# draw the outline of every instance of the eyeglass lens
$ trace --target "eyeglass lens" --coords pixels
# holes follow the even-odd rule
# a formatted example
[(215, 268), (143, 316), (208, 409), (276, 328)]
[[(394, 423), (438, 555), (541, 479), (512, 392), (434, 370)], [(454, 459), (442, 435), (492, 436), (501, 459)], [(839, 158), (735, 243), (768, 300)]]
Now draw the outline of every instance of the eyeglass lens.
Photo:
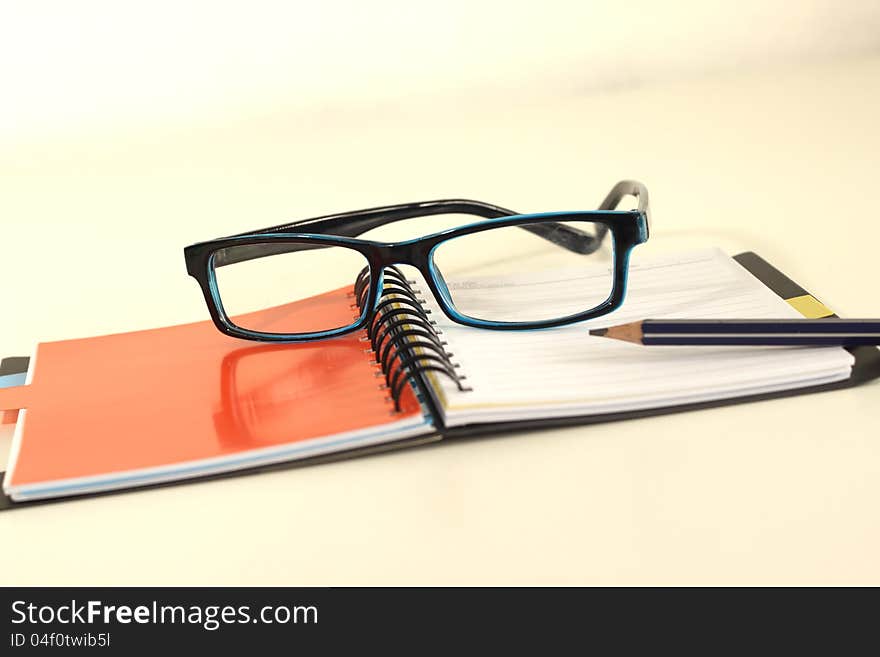
[[(528, 229), (529, 224), (492, 229), (460, 236), (441, 243), (433, 250), (433, 266), (435, 274), (445, 283), (452, 304), (459, 313), (470, 318), (493, 322), (537, 322), (558, 319), (588, 311), (602, 304), (610, 296), (613, 286), (613, 236), (609, 233), (605, 238), (603, 246), (590, 254), (576, 253)], [(561, 222), (588, 235), (595, 235), (599, 226), (592, 221)], [(533, 224), (539, 228), (548, 228), (558, 224)]]
[[(252, 257), (260, 251), (254, 245), (226, 247), (224, 257), (232, 264), (212, 265), (222, 308), (234, 325), (245, 330), (276, 334), (295, 334), (324, 332), (351, 326), (359, 320), (361, 312), (353, 302), (354, 284), (360, 272), (370, 266), (364, 255), (353, 249), (335, 246), (307, 247), (291, 243), (291, 251), (278, 253), (277, 244), (267, 248), (268, 256)], [(248, 259), (238, 260), (236, 251), (247, 249)]]

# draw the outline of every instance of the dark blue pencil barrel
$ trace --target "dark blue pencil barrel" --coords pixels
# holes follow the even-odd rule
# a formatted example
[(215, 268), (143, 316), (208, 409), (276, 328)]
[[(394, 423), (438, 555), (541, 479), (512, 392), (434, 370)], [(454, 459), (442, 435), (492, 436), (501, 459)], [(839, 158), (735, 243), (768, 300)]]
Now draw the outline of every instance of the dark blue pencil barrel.
[(793, 346), (803, 345), (852, 346), (880, 344), (880, 319), (850, 319), (826, 318), (817, 320), (799, 319), (700, 320), (643, 320), (642, 325), (642, 344), (649, 345), (744, 345)]

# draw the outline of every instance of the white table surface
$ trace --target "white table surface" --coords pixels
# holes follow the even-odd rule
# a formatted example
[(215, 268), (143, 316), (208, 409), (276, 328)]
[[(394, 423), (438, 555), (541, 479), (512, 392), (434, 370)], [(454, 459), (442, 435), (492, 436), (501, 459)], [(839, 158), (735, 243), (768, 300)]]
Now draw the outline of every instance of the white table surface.
[[(76, 132), (21, 138), (0, 148), (0, 278), (3, 294), (0, 354), (28, 355), (36, 342), (204, 319), (208, 316), (195, 283), (186, 276), (181, 247), (196, 241), (326, 212), (458, 195), (528, 211), (591, 209), (620, 177), (641, 179), (651, 190), (655, 229), (646, 250), (711, 245), (760, 253), (845, 317), (880, 316), (880, 225), (876, 196), (880, 166), (880, 58), (864, 60), (554, 99), (524, 97), (521, 103), (478, 101), (369, 105), (298, 112), (277, 108), (167, 123), (119, 122)], [(29, 508), (0, 514), (1, 584), (841, 584), (880, 583), (880, 382), (850, 390), (617, 423), (474, 440), (276, 473)]]

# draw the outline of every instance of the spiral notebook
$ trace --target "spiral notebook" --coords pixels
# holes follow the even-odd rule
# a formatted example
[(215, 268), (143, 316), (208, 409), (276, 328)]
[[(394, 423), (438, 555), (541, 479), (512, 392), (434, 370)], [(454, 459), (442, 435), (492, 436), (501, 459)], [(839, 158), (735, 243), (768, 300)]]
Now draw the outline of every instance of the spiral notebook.
[[(619, 311), (591, 322), (544, 331), (500, 332), (466, 328), (448, 321), (421, 290), (424, 282), (410, 277), (403, 291), (424, 305), (408, 314), (409, 323), (388, 332), (381, 314), (369, 331), (322, 342), (288, 345), (250, 343), (223, 336), (208, 322), (39, 345), (28, 367), (27, 385), (0, 389), (0, 409), (19, 409), (0, 508), (13, 508), (45, 500), (276, 468), (471, 435), (622, 419), (853, 385), (880, 375), (880, 351), (874, 348), (674, 347), (649, 349), (588, 336), (588, 329), (647, 317), (792, 317), (831, 314), (823, 305), (752, 253), (731, 258), (715, 249), (634, 261), (627, 301)], [(340, 289), (289, 305), (297, 313), (321, 313), (329, 294), (353, 297), (351, 289)], [(516, 278), (471, 281), (475, 305), (491, 286), (522, 284)], [(416, 339), (406, 326), (422, 328)]]

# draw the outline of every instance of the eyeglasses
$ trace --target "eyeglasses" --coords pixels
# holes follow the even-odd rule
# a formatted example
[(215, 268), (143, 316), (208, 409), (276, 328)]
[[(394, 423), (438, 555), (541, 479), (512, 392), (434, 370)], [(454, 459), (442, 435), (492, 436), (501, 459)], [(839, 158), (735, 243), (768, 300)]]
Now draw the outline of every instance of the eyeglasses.
[[(397, 287), (413, 289), (396, 265), (409, 265), (419, 271), (441, 311), (456, 323), (490, 329), (533, 329), (560, 326), (601, 316), (618, 308), (624, 300), (630, 251), (649, 237), (648, 190), (636, 181), (621, 181), (614, 186), (596, 211), (521, 214), (493, 205), (471, 200), (442, 200), (382, 207), (319, 217), (192, 245), (184, 248), (188, 273), (198, 281), (217, 329), (233, 337), (265, 341), (310, 341), (350, 333), (366, 327), (386, 304), (422, 303), (413, 295), (387, 295)], [(485, 220), (410, 240), (389, 243), (356, 238), (367, 231), (396, 221), (441, 214), (471, 214)], [(636, 196), (638, 209), (623, 211), (615, 209), (626, 196)]]

